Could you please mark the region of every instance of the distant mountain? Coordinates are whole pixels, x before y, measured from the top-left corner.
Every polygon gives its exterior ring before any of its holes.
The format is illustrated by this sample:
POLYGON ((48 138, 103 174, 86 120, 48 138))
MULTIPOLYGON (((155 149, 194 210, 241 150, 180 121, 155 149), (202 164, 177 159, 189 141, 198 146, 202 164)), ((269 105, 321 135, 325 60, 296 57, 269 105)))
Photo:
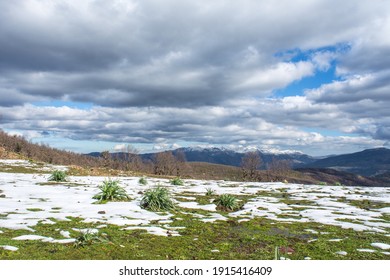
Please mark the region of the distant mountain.
POLYGON ((348 172, 365 176, 378 176, 385 173, 390 171, 390 150, 385 148, 377 148, 375 149, 369 149, 359 152, 349 154, 345 154, 336 156, 332 156, 309 163, 304 165, 305 168, 331 168, 336 170, 348 172))
MULTIPOLYGON (((379 176, 390 172, 390 150, 385 148, 378 148, 374 149, 370 149, 355 153, 332 156, 318 159, 302 153, 292 151, 290 152, 257 151, 262 161, 262 165, 260 169, 266 169, 267 165, 274 160, 287 160, 291 162, 293 168, 330 168, 334 170, 346 172, 366 176, 379 176)), ((175 155, 180 152, 184 154, 188 162, 202 162, 216 164, 220 164, 238 167, 245 153, 222 148, 181 148, 171 151, 175 155)), ((155 153, 140 154, 143 160, 152 160, 155 153)), ((115 153, 111 156, 121 158, 121 153, 115 153)), ((99 157, 101 153, 90 153, 91 156, 99 157)))
MULTIPOLYGON (((222 148, 215 148, 180 148, 172 151, 173 154, 182 153, 184 154, 188 162, 202 162, 227 165, 237 167, 241 165, 241 161, 245 153, 222 148)), ((289 160, 294 168, 295 167, 314 162, 315 158, 309 156, 298 152, 282 152, 274 153, 266 151, 257 151, 262 161, 261 169, 266 169, 267 165, 275 159, 278 160, 289 160)), ((139 154, 145 160, 152 160, 155 153, 139 154)), ((121 158, 121 153, 113 153, 112 156, 121 158)), ((90 153, 91 156, 100 156, 100 153, 90 153)))
MULTIPOLYGON (((331 184, 339 183, 345 185, 380 186, 390 186, 390 150, 385 148, 378 148, 355 153, 327 157, 319 159, 297 152, 287 152, 257 151, 262 160, 262 164, 261 169, 266 169, 267 165, 274 160, 290 160, 294 169, 303 175, 298 178, 287 178, 289 182, 313 184, 313 183, 324 182, 331 184)), ((195 174, 186 174, 189 176, 195 175, 200 178, 232 178, 236 181, 241 175, 239 167, 245 153, 222 148, 182 148, 171 151, 174 155, 181 153, 185 155, 187 162, 191 162, 192 172, 195 174)), ((155 153, 149 153, 145 154, 140 154, 141 158, 145 161, 153 160, 155 153)), ((125 158, 123 153, 114 153, 110 155, 114 158, 125 158)), ((88 154, 99 158, 102 154, 97 152, 88 154)), ((274 179, 281 180, 286 177, 274 179)))

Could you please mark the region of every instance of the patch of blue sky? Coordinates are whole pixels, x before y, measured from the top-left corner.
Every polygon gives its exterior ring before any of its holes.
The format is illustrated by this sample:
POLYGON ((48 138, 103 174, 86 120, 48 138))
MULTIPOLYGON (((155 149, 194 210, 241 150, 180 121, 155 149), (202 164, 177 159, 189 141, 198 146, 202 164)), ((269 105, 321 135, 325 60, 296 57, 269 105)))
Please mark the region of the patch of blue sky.
POLYGON ((358 134, 350 133, 345 133, 340 131, 334 130, 325 129, 321 128, 309 127, 302 127, 301 130, 302 130, 309 133, 318 133, 324 136, 335 137, 345 136, 352 137, 356 137, 360 136, 358 134))
POLYGON ((331 53, 344 54, 350 51, 351 47, 352 46, 348 43, 342 43, 331 46, 327 46, 319 48, 314 49, 302 50, 298 48, 282 51, 278 52, 274 54, 275 57, 281 59, 286 62, 293 62, 306 61, 310 60, 313 56, 314 54, 319 53, 329 52, 331 53))
POLYGON ((53 137, 47 136, 49 137, 37 137, 30 139, 33 143, 50 145, 48 146, 62 150, 85 154, 87 153, 96 152, 108 151, 113 152, 115 146, 122 143, 103 141, 79 140, 75 140, 67 138, 57 137, 53 137))
POLYGON ((338 79, 335 75, 335 65, 333 62, 332 65, 327 71, 316 71, 315 75, 313 76, 306 77, 298 81, 293 82, 286 87, 281 89, 279 89, 273 92, 274 97, 297 96, 303 96, 305 91, 304 90, 317 88, 324 84, 332 83, 334 81, 338 79))
POLYGON ((305 89, 312 89, 317 88, 324 84, 329 84, 336 80, 342 79, 336 75, 337 56, 347 53, 351 48, 350 44, 346 43, 341 43, 333 46, 328 46, 320 48, 307 50, 293 49, 282 52, 275 53, 275 57, 287 62, 291 62, 295 63, 301 61, 312 61, 314 56, 317 54, 326 53, 331 53, 335 55, 335 57, 329 61, 329 66, 325 69, 316 69, 314 75, 305 77, 288 85, 287 87, 273 91, 274 97, 282 97, 289 96, 304 95, 305 89))
POLYGON ((64 101, 57 100, 53 100, 51 101, 45 101, 33 102, 32 105, 39 107, 64 107, 64 106, 72 108, 81 109, 89 109, 93 107, 93 103, 85 102, 64 101))

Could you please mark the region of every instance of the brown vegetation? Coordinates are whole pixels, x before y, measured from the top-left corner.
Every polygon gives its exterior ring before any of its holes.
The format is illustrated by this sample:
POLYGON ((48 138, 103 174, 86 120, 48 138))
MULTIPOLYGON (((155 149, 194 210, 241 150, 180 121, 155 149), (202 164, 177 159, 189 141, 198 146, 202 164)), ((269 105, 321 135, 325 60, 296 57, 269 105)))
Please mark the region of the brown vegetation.
POLYGON ((259 152, 247 152, 242 159, 241 165, 243 172, 243 179, 246 180, 259 180, 259 174, 258 170, 260 167, 262 163, 261 159, 258 153, 259 152))
POLYGON ((92 157, 49 147, 48 145, 42 144, 34 144, 19 136, 12 136, 0 130, 0 158, 8 158, 29 159, 53 164, 64 165, 76 165, 86 167, 107 167, 112 168, 117 167, 115 161, 111 159, 107 159, 92 157))
POLYGON ((184 153, 180 152, 174 155, 169 151, 164 151, 166 152, 156 153, 153 157, 153 166, 154 174, 159 175, 170 175, 181 176, 188 168, 185 157, 184 153))

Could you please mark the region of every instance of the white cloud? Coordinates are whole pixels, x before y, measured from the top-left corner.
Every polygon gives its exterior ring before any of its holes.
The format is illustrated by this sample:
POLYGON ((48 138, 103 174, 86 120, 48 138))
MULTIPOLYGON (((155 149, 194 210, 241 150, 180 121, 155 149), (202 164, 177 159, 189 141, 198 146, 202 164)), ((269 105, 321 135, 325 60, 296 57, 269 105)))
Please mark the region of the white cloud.
POLYGON ((303 77, 310 76, 314 74, 314 69, 313 65, 309 62, 299 62, 297 63, 279 63, 270 67, 266 69, 260 70, 256 70, 252 72, 246 73, 239 73, 237 80, 239 81, 235 88, 239 90, 243 90, 252 91, 257 90, 261 92, 269 93, 273 90, 277 89, 282 88, 295 81, 302 79, 303 77))
POLYGON ((315 67, 321 71, 328 71, 331 66, 331 64, 333 61, 337 56, 338 55, 334 52, 328 51, 320 51, 312 54, 311 61, 314 63, 315 67))
POLYGON ((113 150, 117 152, 120 152, 125 151, 126 147, 126 144, 118 144, 114 146, 113 150))

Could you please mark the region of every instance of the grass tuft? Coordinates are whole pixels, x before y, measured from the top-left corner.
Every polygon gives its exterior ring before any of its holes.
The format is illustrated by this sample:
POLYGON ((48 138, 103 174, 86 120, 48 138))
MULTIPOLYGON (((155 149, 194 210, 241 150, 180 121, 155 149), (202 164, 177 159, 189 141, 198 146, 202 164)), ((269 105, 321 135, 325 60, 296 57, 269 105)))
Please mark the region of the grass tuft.
POLYGON ((99 234, 88 230, 88 231, 81 233, 76 239, 74 245, 75 248, 82 247, 93 244, 94 243, 98 243, 107 242, 107 240, 101 236, 99 234))
POLYGON ((214 202, 220 210, 231 211, 236 210, 239 206, 236 197, 230 194, 223 194, 214 200, 214 202))
POLYGON ((210 196, 215 195, 216 192, 214 192, 216 191, 211 188, 206 188, 206 196, 210 196))
POLYGON ((112 181, 114 180, 108 179, 110 180, 105 180, 101 186, 99 186, 100 191, 101 192, 92 197, 100 201, 98 202, 113 201, 126 201, 130 199, 126 192, 124 188, 119 185, 119 181, 117 180, 112 181))
POLYGON ((62 182, 66 181, 67 175, 65 171, 57 170, 55 170, 51 175, 48 180, 51 181, 62 182))
POLYGON ((141 208, 142 208, 153 211, 166 211, 171 210, 175 208, 175 205, 171 197, 168 189, 164 187, 158 186, 156 188, 150 189, 146 191, 140 203, 141 208))
POLYGON ((183 180, 179 177, 177 177, 173 179, 169 182, 173 185, 184 185, 184 184, 183 180))
POLYGON ((138 182, 139 184, 143 185, 147 185, 148 183, 146 178, 145 177, 141 177, 138 182))

